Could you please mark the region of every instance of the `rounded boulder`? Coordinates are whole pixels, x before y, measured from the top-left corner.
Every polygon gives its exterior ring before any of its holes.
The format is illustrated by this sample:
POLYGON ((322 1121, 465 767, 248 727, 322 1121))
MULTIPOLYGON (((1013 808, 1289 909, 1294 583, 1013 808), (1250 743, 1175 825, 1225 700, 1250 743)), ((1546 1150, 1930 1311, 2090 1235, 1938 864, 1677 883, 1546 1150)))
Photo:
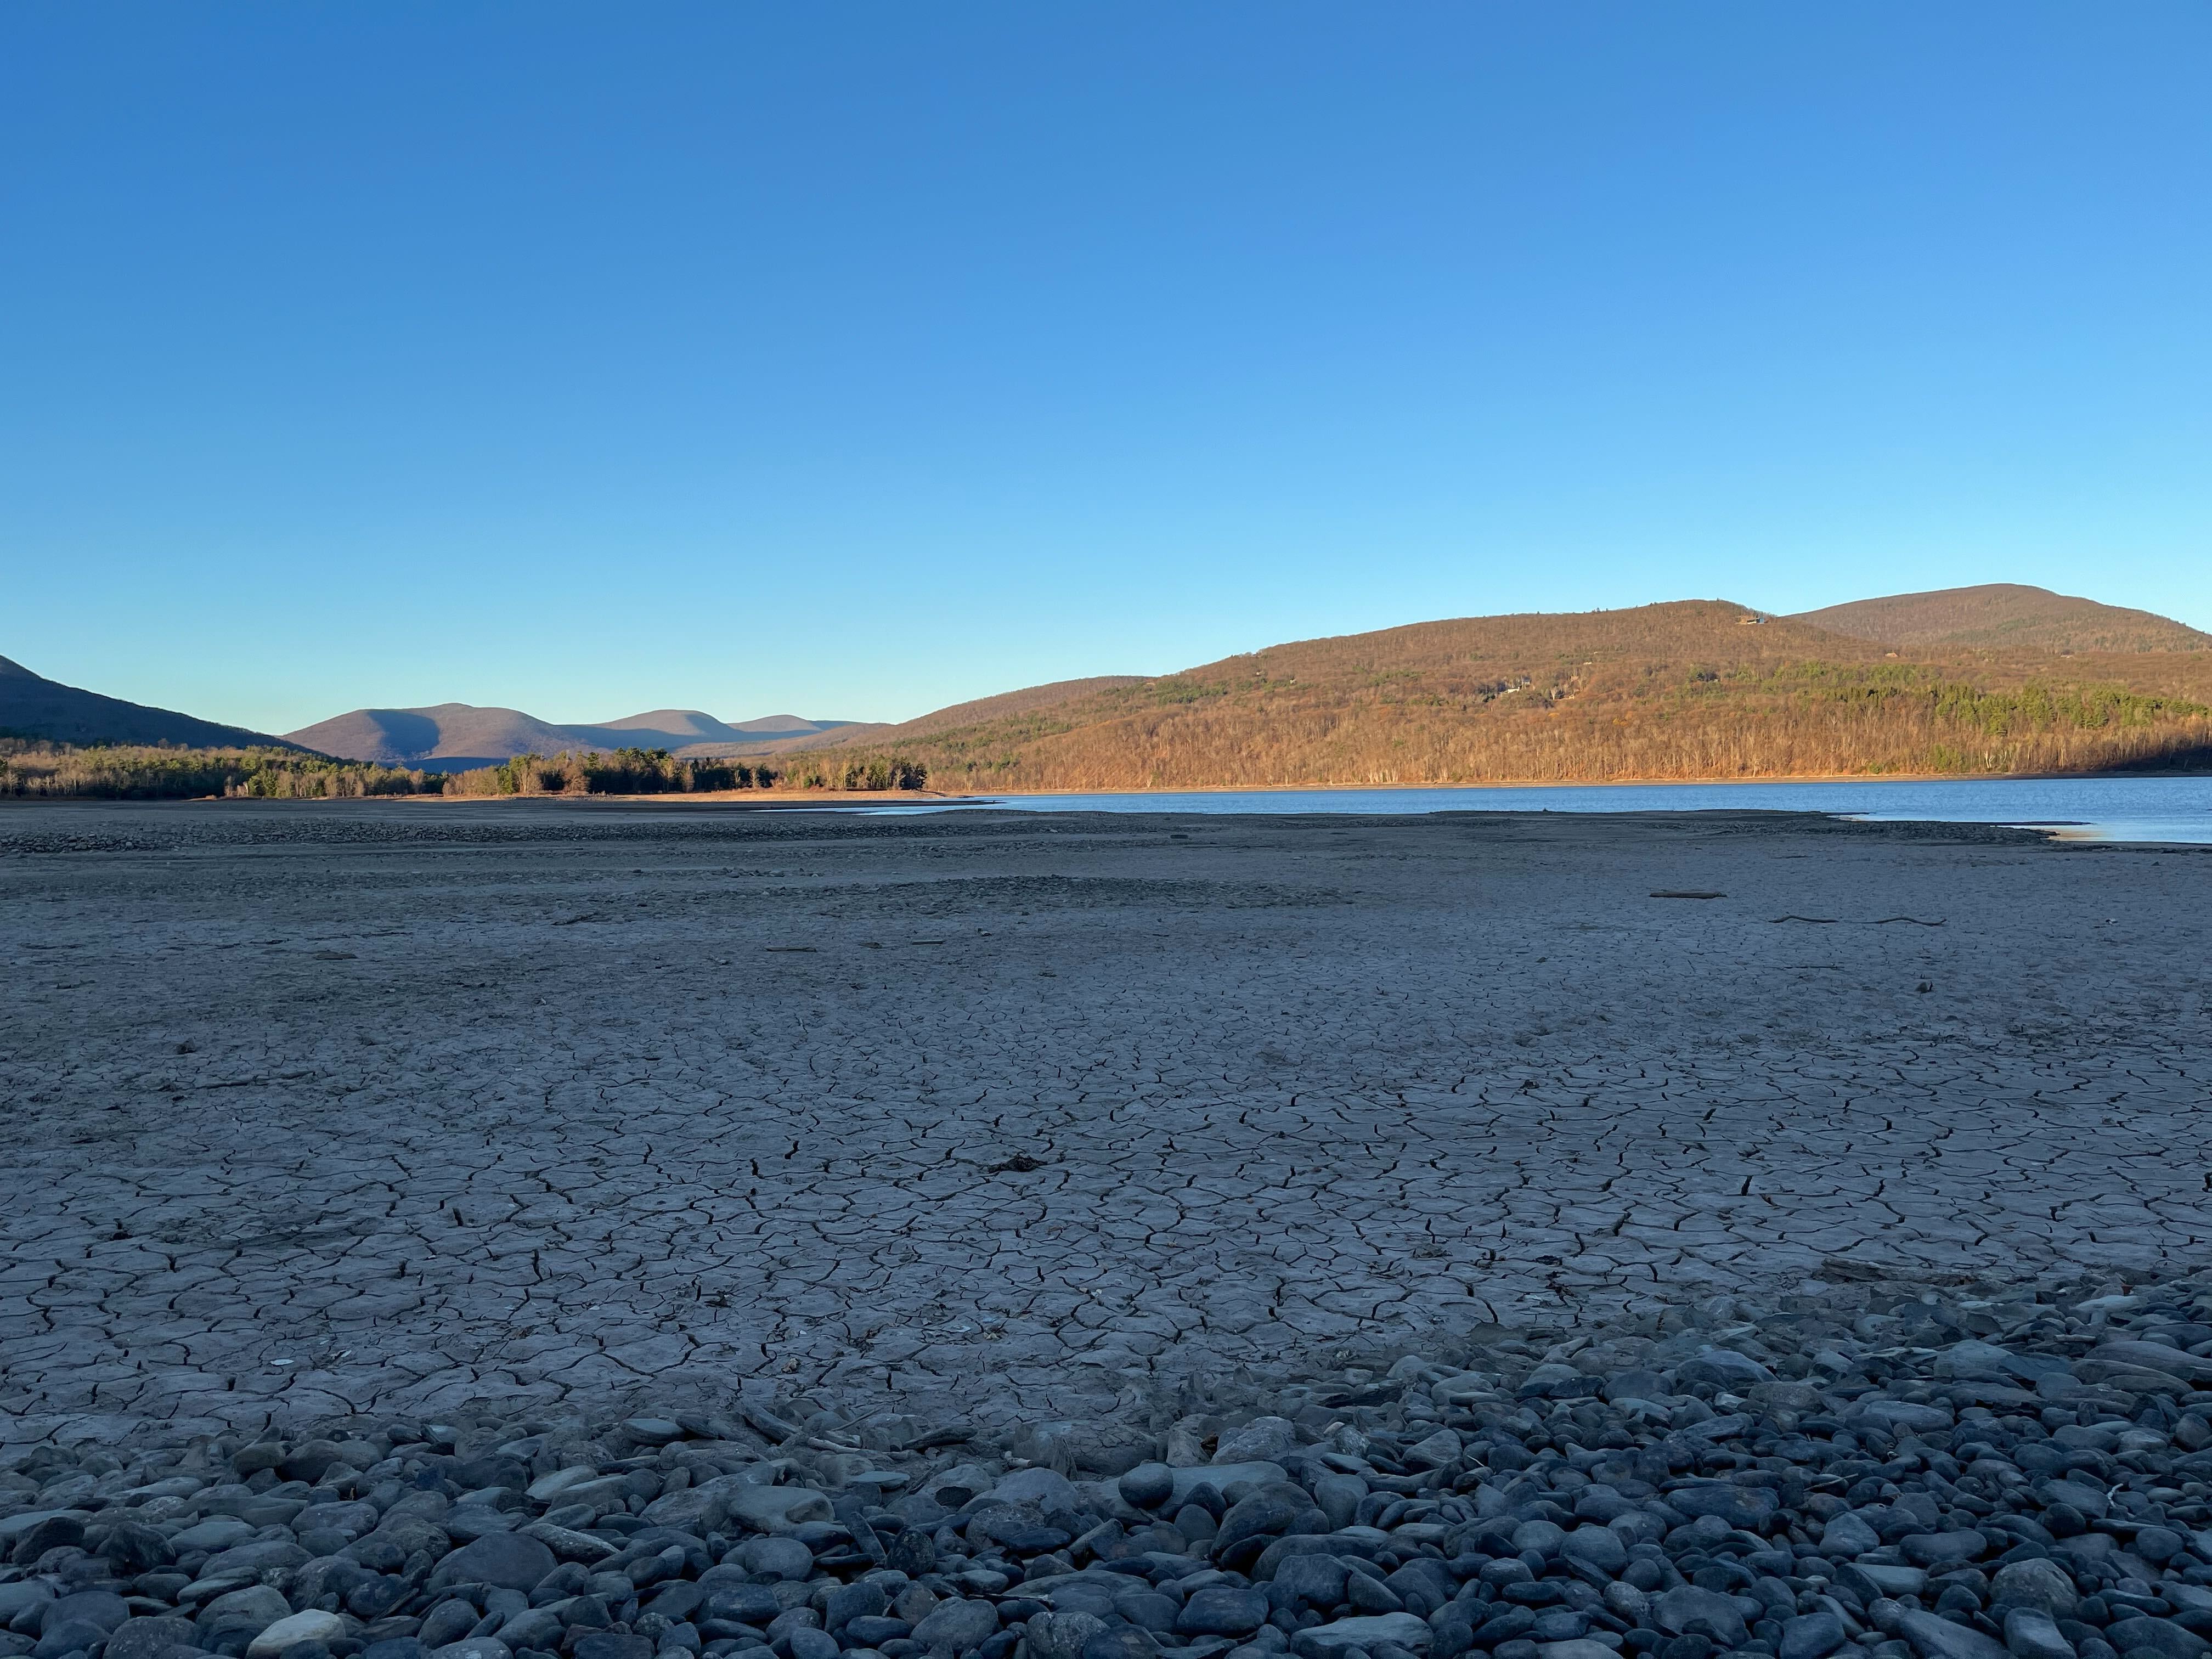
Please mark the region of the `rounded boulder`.
POLYGON ((1174 1486, 1173 1471, 1164 1462, 1149 1462, 1141 1464, 1121 1476, 1118 1484, 1119 1495, 1133 1506, 1148 1510, 1158 1508, 1172 1496, 1174 1486))
POLYGON ((519 1533, 490 1534, 455 1549, 444 1557, 432 1573, 428 1587, 434 1589, 454 1583, 481 1583, 494 1588, 529 1590, 555 1570, 557 1563, 550 1549, 538 1540, 519 1533))

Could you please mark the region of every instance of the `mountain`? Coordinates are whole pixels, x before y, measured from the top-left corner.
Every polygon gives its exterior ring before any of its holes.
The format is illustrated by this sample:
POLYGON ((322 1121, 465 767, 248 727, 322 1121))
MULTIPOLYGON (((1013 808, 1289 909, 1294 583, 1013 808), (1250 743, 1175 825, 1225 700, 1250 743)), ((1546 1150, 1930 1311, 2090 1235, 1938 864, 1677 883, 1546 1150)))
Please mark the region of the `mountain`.
POLYGON ((291 742, 249 730, 200 720, 180 713, 134 703, 51 681, 0 656, 0 735, 77 744, 174 744, 204 748, 295 747, 291 742))
POLYGON ((879 735, 905 740, 955 728, 1028 716, 1099 693, 1149 684, 1147 676, 1107 676, 1052 683, 950 706, 895 726, 866 726, 842 735, 840 743, 868 742, 879 735))
POLYGON ((2028 645, 2000 651, 1900 647, 1720 601, 1684 601, 1625 611, 1466 618, 1280 645, 1155 678, 1067 682, 966 704, 787 756, 789 775, 831 775, 867 752, 924 762, 933 788, 1058 790, 1771 777, 1882 774, 1995 774, 2212 764, 2212 653, 2192 649, 2061 653, 2028 645))
POLYGON ((338 757, 438 770, 457 770, 495 764, 523 752, 552 753, 572 745, 564 732, 515 710, 450 703, 422 708, 355 710, 288 734, 289 740, 338 757))
POLYGON ((2064 653, 2212 651, 2212 636, 2166 617, 2023 585, 1991 584, 1856 601, 1799 614, 1793 619, 1832 631, 1897 647, 2028 647, 2064 653))
POLYGON ((857 723, 779 715, 727 724, 696 710, 661 709, 599 724, 555 725, 514 709, 450 703, 424 708, 355 710, 291 733, 289 740, 337 757, 441 771, 463 770, 500 763, 519 754, 582 750, 662 749, 686 759, 772 753, 857 726, 857 723))

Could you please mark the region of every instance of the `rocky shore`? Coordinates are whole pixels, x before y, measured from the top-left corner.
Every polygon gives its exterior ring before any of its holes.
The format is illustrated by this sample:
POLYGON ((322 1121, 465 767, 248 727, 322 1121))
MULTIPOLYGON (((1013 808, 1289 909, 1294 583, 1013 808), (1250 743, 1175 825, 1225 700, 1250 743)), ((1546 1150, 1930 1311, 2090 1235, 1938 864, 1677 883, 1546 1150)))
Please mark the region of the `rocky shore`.
POLYGON ((2004 1285, 1820 1280, 1762 1306, 1733 1295, 1577 1330, 1499 1330, 1288 1384, 1230 1381, 1095 1423, 1033 1423, 997 1437, 956 1420, 924 1431, 854 1400, 788 1395, 762 1404, 605 1421, 491 1414, 305 1422, 282 1437, 203 1436, 154 1449, 39 1446, 0 1473, 0 1655, 52 1659, 1706 1659, 1722 1651, 1810 1659, 2203 1659, 2212 1646, 2212 1273, 2154 1283, 2004 1285))

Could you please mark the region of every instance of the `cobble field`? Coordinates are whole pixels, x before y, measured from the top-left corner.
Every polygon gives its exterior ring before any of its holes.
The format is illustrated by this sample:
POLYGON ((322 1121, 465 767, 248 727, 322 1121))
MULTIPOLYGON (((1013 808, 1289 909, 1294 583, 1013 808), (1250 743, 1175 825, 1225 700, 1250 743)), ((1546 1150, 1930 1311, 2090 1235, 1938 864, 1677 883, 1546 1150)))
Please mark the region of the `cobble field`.
POLYGON ((915 1425, 1103 1419, 1218 1377, 1319 1366, 1492 1328, 1573 1324, 1709 1294, 1889 1269, 1929 1281, 2183 1272, 2212 1261, 2203 851, 2047 846, 2029 833, 1743 815, 1239 819, 970 814, 867 818, 676 806, 397 803, 39 806, 0 810, 0 1074, 9 1142, 0 1217, 0 1425, 9 1441, 112 1439, 382 1412, 808 1395, 915 1425))

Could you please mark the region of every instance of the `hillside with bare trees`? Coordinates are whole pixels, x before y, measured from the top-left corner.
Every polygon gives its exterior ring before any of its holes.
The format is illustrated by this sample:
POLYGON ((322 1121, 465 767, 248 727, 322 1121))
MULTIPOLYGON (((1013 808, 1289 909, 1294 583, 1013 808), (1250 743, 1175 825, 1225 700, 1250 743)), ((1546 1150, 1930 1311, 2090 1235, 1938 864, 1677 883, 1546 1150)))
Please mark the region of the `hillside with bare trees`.
POLYGON ((2212 768, 2212 653, 2191 650, 2059 653, 2038 647, 1898 647, 1720 601, 1686 601, 1622 611, 1469 618, 1285 644, 1149 680, 1071 683, 941 712, 813 752, 825 760, 863 750, 922 763, 937 789, 1109 789, 1765 778, 1866 775, 1990 775, 2212 768))

